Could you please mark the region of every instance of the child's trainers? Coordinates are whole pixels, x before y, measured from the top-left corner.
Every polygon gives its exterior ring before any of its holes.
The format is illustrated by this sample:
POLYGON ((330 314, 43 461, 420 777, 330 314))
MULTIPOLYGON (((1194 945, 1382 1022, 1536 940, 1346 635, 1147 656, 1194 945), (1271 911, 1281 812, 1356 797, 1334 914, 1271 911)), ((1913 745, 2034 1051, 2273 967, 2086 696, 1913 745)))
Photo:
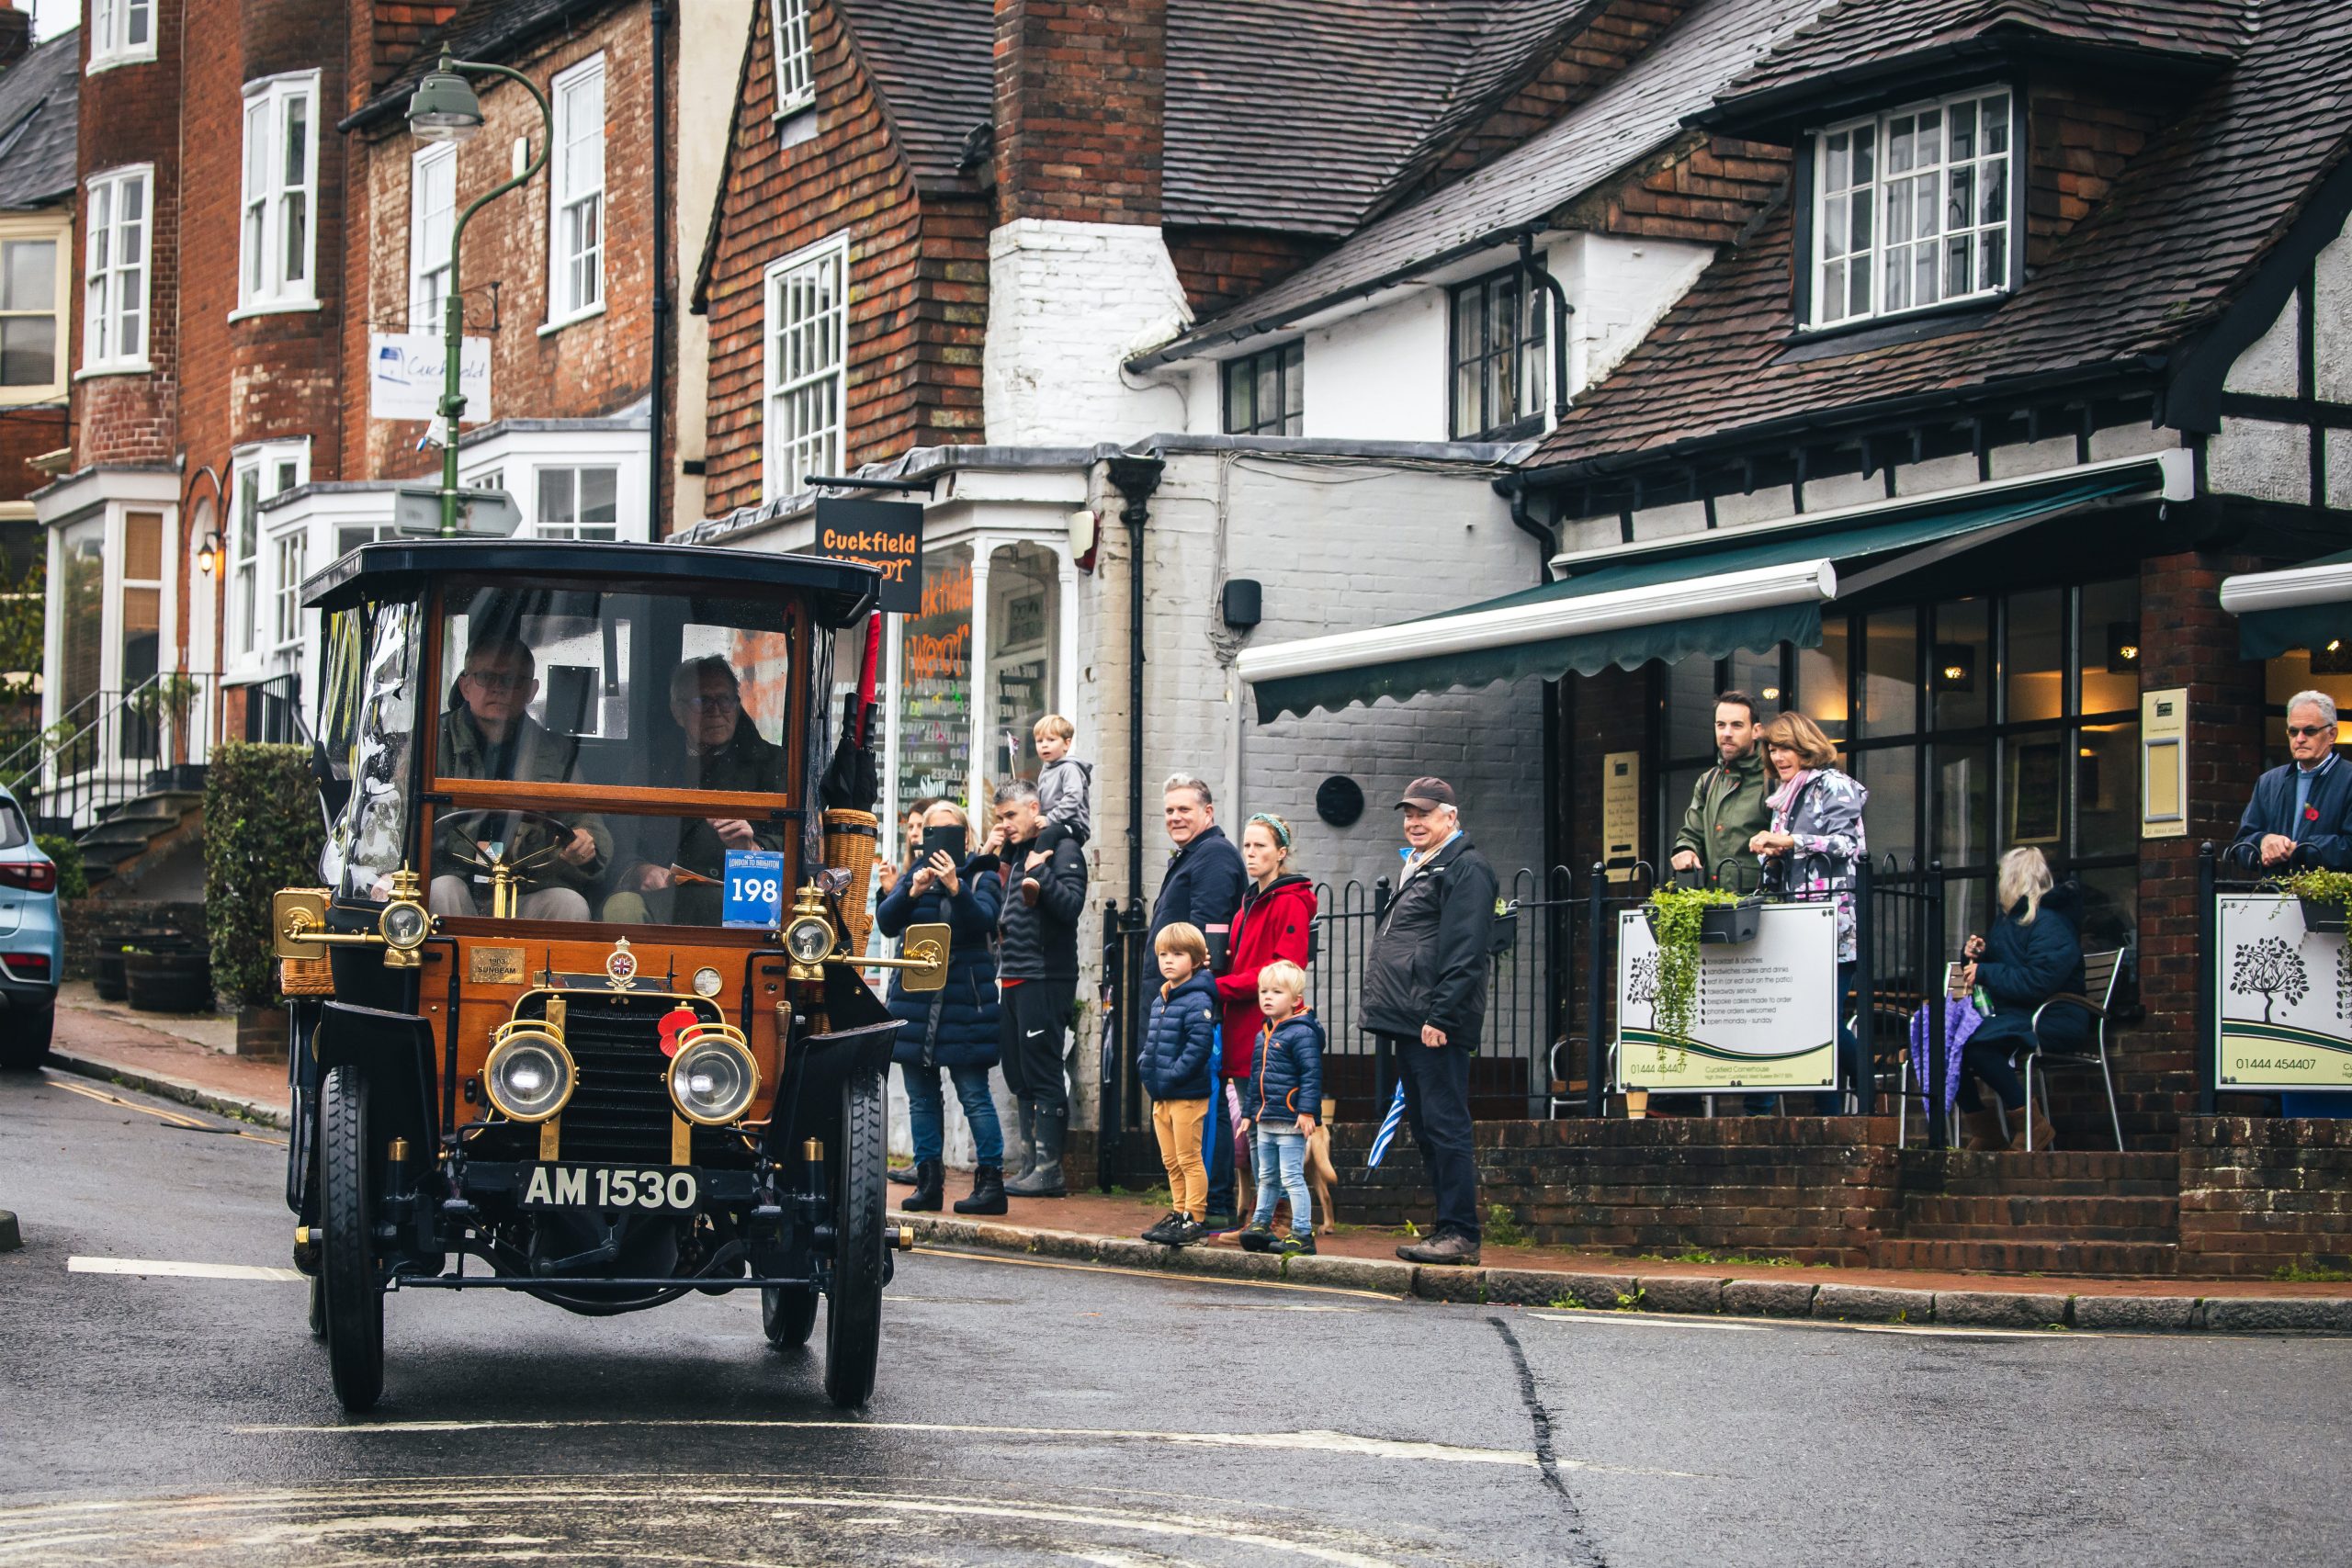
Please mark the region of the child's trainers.
POLYGON ((1041 885, 1035 876, 1024 878, 1021 885, 1020 895, 1024 906, 1035 907, 1037 903, 1041 894, 1041 885))
POLYGON ((1303 1235, 1294 1235, 1284 1237, 1281 1244, 1280 1250, 1283 1256, 1316 1256, 1317 1251, 1312 1234, 1303 1235))
POLYGON ((1274 1235, 1269 1224, 1254 1220, 1236 1234, 1236 1239, 1244 1250, 1254 1253, 1265 1252, 1274 1244, 1274 1235))
POLYGON ((1188 1221, 1186 1215, 1172 1210, 1159 1221, 1140 1234, 1140 1239, 1156 1244, 1171 1246, 1174 1242, 1174 1233, 1188 1221))
POLYGON ((1168 1245, 1180 1247, 1198 1243, 1208 1234, 1201 1224, 1187 1217, 1182 1217, 1168 1238, 1168 1245))

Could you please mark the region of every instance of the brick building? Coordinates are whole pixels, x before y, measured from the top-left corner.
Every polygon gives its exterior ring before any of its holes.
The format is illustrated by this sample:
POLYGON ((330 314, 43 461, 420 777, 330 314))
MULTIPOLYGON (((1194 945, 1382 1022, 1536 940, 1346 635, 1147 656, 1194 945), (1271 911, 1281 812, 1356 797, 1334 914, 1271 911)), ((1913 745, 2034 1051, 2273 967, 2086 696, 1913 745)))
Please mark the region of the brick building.
POLYGON ((79 48, 76 172, 82 277, 71 299, 73 439, 32 504, 48 535, 51 573, 47 721, 92 728, 49 769, 53 805, 81 823, 135 787, 150 762, 198 761, 217 737, 287 732, 315 674, 315 626, 298 604, 300 581, 353 545, 395 528, 401 484, 436 486, 440 459, 420 418, 375 417, 379 371, 419 365, 437 382, 449 240, 458 211, 537 156, 548 168, 467 226, 461 279, 466 335, 487 347, 490 384, 472 397, 460 441, 462 481, 511 493, 529 531, 562 537, 646 538, 698 457, 656 415, 674 404, 682 365, 699 374, 701 322, 678 311, 656 321, 676 291, 681 221, 707 215, 709 175, 653 127, 657 73, 670 114, 708 121, 707 101, 733 77, 752 0, 714 0, 682 28, 675 6, 612 0, 92 0, 85 28, 40 52, 79 48), (443 51, 517 71, 552 101, 555 147, 532 94, 508 77, 482 78, 483 129, 462 144, 422 144, 403 120, 410 91, 443 51), (124 704, 142 684, 176 674, 198 689, 183 739, 142 728, 124 704), (679 191, 683 165, 702 171, 700 193, 679 191))
POLYGON ((28 13, 0 6, 0 564, 13 581, 38 554, 39 534, 28 495, 45 480, 34 462, 65 446, 68 364, 63 349, 68 331, 77 110, 77 39, 69 32, 33 48, 28 13))
MULTIPOLYGON (((1868 846, 1894 882, 1941 888, 1947 954, 1992 919, 1992 873, 2003 852, 2033 844, 2086 889, 2085 946, 2124 952, 2139 1010, 2117 1053, 2121 1134, 2141 1146, 2166 1145, 2196 1100, 2197 844, 2232 839, 2256 771, 2284 760, 2284 700, 2312 686, 2352 699, 2340 651, 2346 592, 2326 570, 2291 570, 2243 622, 2224 611, 2224 581, 2344 548, 2352 504, 2345 422, 2352 121, 2352 25, 2340 6, 2211 4, 2017 8, 1857 1, 1783 38, 1688 114, 1692 132, 1793 170, 1786 196, 1756 209, 1653 329, 1547 433, 1511 482, 1555 545, 1555 581, 1503 624, 1482 604, 1349 645, 1328 637, 1260 651, 1260 703, 1301 714, 1499 679, 1558 679, 1566 784, 1558 833, 1577 865, 1628 848, 1602 841, 1603 762, 1632 757, 1639 782, 1635 853, 1662 863, 1698 773, 1712 761, 1712 694, 1735 685, 1819 720, 1868 790, 1868 846)), ((2060 1107, 2068 1147, 2113 1138, 2097 1077, 2060 1107)))
POLYGON ((1527 680, 1340 719, 1260 714, 1233 667, 1251 642, 1311 636, 1541 581, 1547 542, 1495 487, 1580 388, 1600 377, 1785 185, 1786 152, 1680 124, 1816 6, 1803 0, 1552 0, 1528 6, 1023 0, 783 0, 753 17, 724 185, 694 293, 711 327, 707 542, 795 549, 816 540, 814 477, 856 470, 912 485, 925 510, 925 607, 892 623, 883 762, 888 796, 983 799, 997 781, 1035 771, 1029 724, 1043 710, 1070 715, 1094 772, 1096 896, 1149 897, 1162 856, 1157 780, 1179 769, 1211 780, 1226 823, 1265 808, 1298 825, 1300 865, 1337 886, 1385 875, 1395 853, 1387 800, 1416 773, 1442 770, 1463 785, 1481 845, 1506 868, 1544 864, 1555 732, 1542 683, 1527 680))

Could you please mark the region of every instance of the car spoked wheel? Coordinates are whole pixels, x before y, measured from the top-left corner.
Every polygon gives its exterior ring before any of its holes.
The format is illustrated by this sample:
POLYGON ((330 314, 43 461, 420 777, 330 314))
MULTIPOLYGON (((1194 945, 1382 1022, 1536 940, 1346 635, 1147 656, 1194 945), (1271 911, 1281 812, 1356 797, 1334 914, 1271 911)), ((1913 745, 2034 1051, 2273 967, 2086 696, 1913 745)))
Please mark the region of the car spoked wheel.
POLYGON ((887 1201, 885 1096, 878 1072, 858 1072, 846 1079, 835 1169, 836 1241, 829 1291, 824 1387, 834 1405, 846 1410, 865 1404, 876 1382, 885 1260, 884 1221, 887 1201))
POLYGON ((762 1319, 763 1331, 771 1346, 778 1349, 792 1349, 804 1346, 811 1335, 820 1301, 820 1292, 814 1286, 795 1288, 763 1287, 762 1291, 762 1319))
POLYGON ((322 1084, 319 1114, 319 1145, 322 1230, 320 1266, 325 1335, 334 1385, 343 1407, 356 1413, 370 1409, 380 1396, 383 1369, 383 1298, 378 1279, 372 1232, 373 1180, 371 1170, 368 1083, 356 1068, 347 1066, 332 1068, 322 1084))

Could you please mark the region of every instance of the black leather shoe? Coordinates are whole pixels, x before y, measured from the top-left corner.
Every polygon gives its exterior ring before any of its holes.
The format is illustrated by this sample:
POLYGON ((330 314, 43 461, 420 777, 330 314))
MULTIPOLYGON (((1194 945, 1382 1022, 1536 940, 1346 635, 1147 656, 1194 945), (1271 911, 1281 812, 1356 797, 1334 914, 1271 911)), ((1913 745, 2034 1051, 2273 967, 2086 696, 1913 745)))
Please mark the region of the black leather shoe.
POLYGON ((901 1200, 899 1206, 902 1212, 937 1212, 943 1207, 944 1169, 943 1161, 930 1160, 918 1163, 915 1190, 901 1200))
POLYGON ((969 1196, 954 1203, 953 1207, 956 1213, 972 1215, 1004 1215, 1008 1211, 1002 1169, 1000 1166, 983 1165, 976 1168, 973 1188, 969 1196))
POLYGON ((1476 1240, 1453 1233, 1445 1233, 1421 1243, 1400 1246, 1396 1249, 1398 1258, 1418 1264, 1445 1266, 1475 1266, 1479 1262, 1480 1247, 1476 1240))

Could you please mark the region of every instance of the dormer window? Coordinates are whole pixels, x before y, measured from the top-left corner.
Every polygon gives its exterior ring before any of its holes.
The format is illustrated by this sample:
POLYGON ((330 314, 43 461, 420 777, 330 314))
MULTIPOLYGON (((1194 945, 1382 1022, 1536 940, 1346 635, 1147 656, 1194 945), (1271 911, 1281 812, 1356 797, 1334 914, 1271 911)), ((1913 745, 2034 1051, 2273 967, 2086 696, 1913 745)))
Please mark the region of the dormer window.
POLYGON ((2011 172, 2014 100, 2008 89, 1996 87, 1905 106, 1815 132, 1810 148, 1813 188, 1810 256, 1798 318, 1811 327, 1837 326, 2003 292, 2014 287, 2017 185, 2011 172))
POLYGON ((813 106, 815 99, 814 68, 809 32, 808 0, 772 0, 772 28, 775 44, 776 89, 775 118, 782 118, 813 106))

